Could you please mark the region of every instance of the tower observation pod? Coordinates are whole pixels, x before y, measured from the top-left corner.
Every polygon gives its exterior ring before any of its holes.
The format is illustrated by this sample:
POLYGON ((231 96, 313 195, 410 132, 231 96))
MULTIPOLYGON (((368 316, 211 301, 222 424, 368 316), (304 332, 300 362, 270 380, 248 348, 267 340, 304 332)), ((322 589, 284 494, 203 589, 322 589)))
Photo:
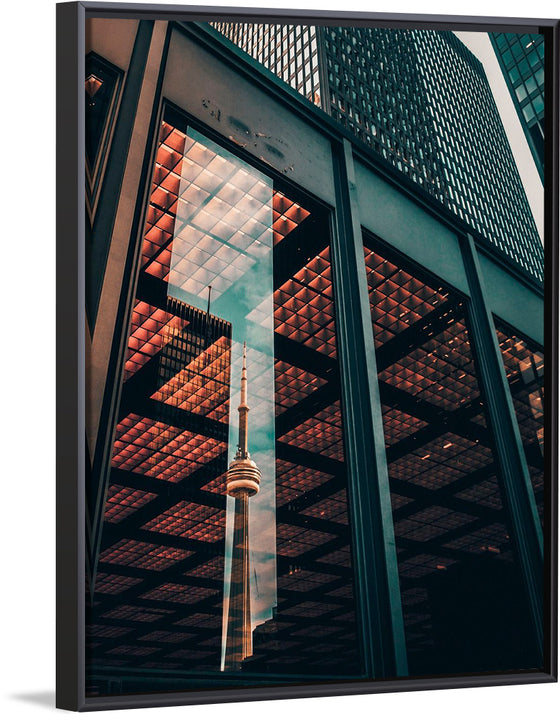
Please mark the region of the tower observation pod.
POLYGON ((248 448, 248 421, 246 347, 244 342, 240 402, 238 409, 239 417, 239 440, 236 454, 228 469, 226 476, 226 493, 235 499, 235 506, 230 585, 227 621, 226 648, 224 666, 225 671, 240 670, 243 661, 252 654, 251 604, 250 593, 249 546, 249 498, 257 494, 260 486, 261 474, 255 462, 251 460, 248 448))

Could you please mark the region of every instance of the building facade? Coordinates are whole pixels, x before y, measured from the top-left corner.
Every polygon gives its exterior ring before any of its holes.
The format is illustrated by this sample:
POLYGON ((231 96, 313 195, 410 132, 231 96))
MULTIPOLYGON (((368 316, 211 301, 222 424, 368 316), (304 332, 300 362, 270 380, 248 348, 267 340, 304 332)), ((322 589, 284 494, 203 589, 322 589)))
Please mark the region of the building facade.
POLYGON ((545 133, 544 118, 544 38, 540 35, 497 33, 490 33, 490 38, 530 148, 540 177, 544 181, 544 137, 545 133))
MULTIPOLYGON (((303 684, 543 668, 543 523, 548 518, 543 450, 544 292, 520 257, 472 228, 460 199, 456 212, 424 191, 446 166, 444 149, 431 155, 415 177, 388 165, 401 159, 408 136, 420 158, 420 129, 412 115, 390 163, 378 147, 354 137, 311 101, 299 96, 204 23, 89 17, 86 52, 114 79, 112 93, 95 110, 97 199, 91 202, 86 347, 87 381, 87 625, 86 684, 88 696, 295 683, 303 684), (223 667, 228 617, 224 594, 235 541, 235 500, 226 496, 228 470, 239 444, 237 405, 244 389, 251 408, 250 451, 261 475, 259 494, 238 520, 251 528, 251 560, 242 567, 244 634, 250 610, 254 647, 230 667, 223 667)), ((310 54, 305 93, 315 98, 314 35, 301 33, 310 54)), ((412 67, 412 45, 405 43, 394 62, 409 68, 421 88, 424 75, 412 67)), ((510 193, 512 221, 524 215, 524 197, 510 193)), ((440 137, 446 122, 434 123, 424 94, 430 137, 440 137)), ((104 76, 86 77, 86 96, 104 76)), ((444 59, 455 40, 438 39, 444 59)), ((465 84, 479 70, 469 64, 465 84)))
POLYGON ((229 39, 268 69, 272 71, 294 89, 318 106, 324 106, 321 89, 320 58, 321 29, 316 27, 299 25, 272 25, 268 24, 215 22, 211 24, 229 39))
MULTIPOLYGON (((397 169, 402 172, 537 279, 542 280, 542 246, 495 102, 481 63, 452 32, 352 27, 306 27, 223 22, 214 24, 217 29, 295 89, 316 103, 397 169)), ((534 36, 535 48, 539 46, 538 36, 534 36)))

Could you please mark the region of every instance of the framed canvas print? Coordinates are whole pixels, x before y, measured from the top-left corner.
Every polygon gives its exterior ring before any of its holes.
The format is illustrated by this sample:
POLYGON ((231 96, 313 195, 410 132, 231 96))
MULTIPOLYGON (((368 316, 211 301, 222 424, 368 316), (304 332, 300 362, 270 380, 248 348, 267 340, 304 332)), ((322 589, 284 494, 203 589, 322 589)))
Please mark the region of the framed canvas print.
POLYGON ((556 570, 558 207, 558 21, 213 8, 80 2, 58 4, 58 707, 80 711, 149 706, 548 681, 556 681, 556 570))

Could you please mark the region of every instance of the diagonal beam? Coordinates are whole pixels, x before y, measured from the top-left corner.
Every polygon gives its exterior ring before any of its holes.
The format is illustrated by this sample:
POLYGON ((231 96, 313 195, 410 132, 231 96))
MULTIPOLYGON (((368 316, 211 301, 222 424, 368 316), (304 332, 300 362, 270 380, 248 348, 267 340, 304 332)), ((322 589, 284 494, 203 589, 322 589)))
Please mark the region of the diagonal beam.
POLYGON ((310 348, 297 341, 286 337, 275 332, 274 337, 274 343, 275 357, 289 364, 300 368, 310 373, 328 380, 331 380, 335 375, 338 376, 338 365, 337 361, 310 348))
POLYGON ((275 426, 276 438, 287 433, 293 428, 309 418, 320 412, 324 408, 334 403, 340 396, 340 386, 337 379, 333 379, 320 387, 281 414, 276 417, 275 426))
MULTIPOLYGON (((394 364, 414 350, 443 332, 450 323, 449 314, 456 306, 448 300, 427 314, 380 346, 376 349, 377 367, 380 375, 385 369, 394 364)), ((451 322, 456 321, 452 318, 451 322)))
POLYGON ((221 441, 227 444, 229 425, 204 416, 195 414, 166 403, 147 397, 141 394, 130 394, 128 399, 122 403, 119 415, 120 420, 132 413, 175 427, 182 430, 186 430, 221 441))
POLYGON ((276 444, 276 457, 282 460, 288 461, 297 465, 305 466, 328 474, 339 475, 344 475, 346 471, 345 464, 341 462, 321 454, 315 453, 278 441, 276 444))

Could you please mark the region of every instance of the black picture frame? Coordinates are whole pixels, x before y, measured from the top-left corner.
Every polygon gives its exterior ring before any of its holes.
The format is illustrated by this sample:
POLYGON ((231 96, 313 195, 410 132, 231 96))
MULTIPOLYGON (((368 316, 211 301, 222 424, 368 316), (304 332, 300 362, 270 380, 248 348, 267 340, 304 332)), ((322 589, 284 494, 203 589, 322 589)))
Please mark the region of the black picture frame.
MULTIPOLYGON (((557 475, 558 313, 558 177, 560 21, 556 20, 334 12, 320 12, 169 5, 75 2, 57 4, 57 274, 65 276, 57 284, 57 707, 80 711, 359 694, 383 692, 413 691, 557 681, 557 560, 558 544, 557 475), (545 620, 544 667, 542 671, 426 677, 380 678, 375 680, 240 688, 218 688, 198 691, 86 697, 85 692, 85 541, 85 355, 84 350, 86 286, 85 219, 85 127, 83 100, 83 84, 85 73, 85 20, 89 16, 169 21, 222 19, 286 23, 293 19, 301 23, 374 24, 381 27, 500 32, 538 32, 544 35, 547 48, 546 113, 545 216, 545 358, 548 365, 545 456, 547 476, 545 544, 545 620)), ((143 166, 144 183, 152 162, 148 151, 143 166)))

